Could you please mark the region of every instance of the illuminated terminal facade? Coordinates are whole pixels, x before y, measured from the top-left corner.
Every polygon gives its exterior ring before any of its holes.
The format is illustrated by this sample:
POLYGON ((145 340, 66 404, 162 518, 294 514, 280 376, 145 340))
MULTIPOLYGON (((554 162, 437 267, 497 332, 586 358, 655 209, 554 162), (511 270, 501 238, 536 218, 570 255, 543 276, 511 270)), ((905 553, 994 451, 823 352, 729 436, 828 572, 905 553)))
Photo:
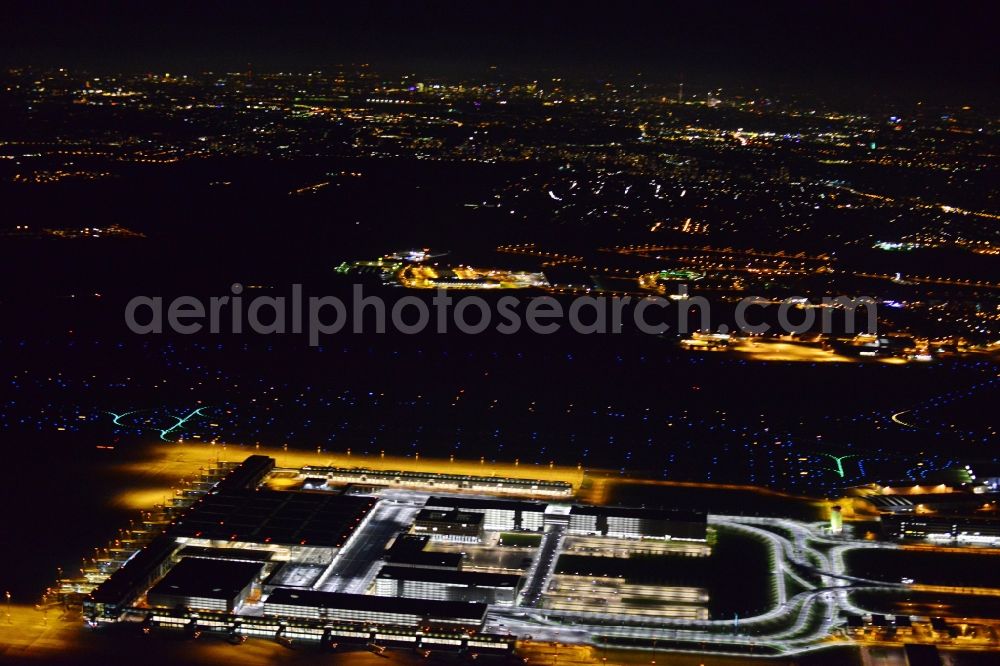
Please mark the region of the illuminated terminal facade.
POLYGON ((407 599, 391 599, 380 596, 336 593, 317 591, 299 591, 280 589, 268 596, 264 603, 264 615, 275 617, 294 617, 335 621, 370 623, 394 626, 448 626, 464 628, 478 628, 484 623, 487 608, 485 604, 407 599))
POLYGON ((881 517, 883 529, 890 538, 903 541, 912 540, 923 540, 946 545, 979 545, 1000 546, 1000 520, 993 516, 941 515, 901 514, 888 514, 881 517))
POLYGON ((568 533, 578 535, 592 535, 628 539, 641 539, 646 538, 672 540, 706 541, 707 517, 702 512, 658 510, 619 507, 573 506, 569 515, 568 533))
POLYGON ((191 558, 185 557, 166 574, 146 595, 149 606, 176 607, 233 612, 247 601, 251 595, 260 591, 261 574, 265 566, 263 562, 238 561, 229 559, 191 558))
POLYGON ((433 487, 442 492, 477 492, 494 495, 528 495, 549 498, 571 497, 573 490, 572 484, 563 481, 541 480, 494 476, 484 476, 396 470, 378 470, 363 468, 352 468, 308 466, 297 470, 299 477, 310 482, 311 486, 318 489, 325 485, 349 484, 370 485, 376 487, 421 488, 433 487))
POLYGON ((474 571, 454 571, 422 568, 386 566, 380 570, 375 582, 375 594, 388 597, 401 597, 419 599, 480 602, 508 606, 513 605, 523 580, 522 576, 474 571))
POLYGON ((450 510, 458 510, 471 513, 479 513, 483 515, 483 529, 490 531, 539 531, 543 529, 546 504, 539 502, 491 499, 472 497, 453 497, 435 496, 428 499, 425 507, 429 509, 450 510))

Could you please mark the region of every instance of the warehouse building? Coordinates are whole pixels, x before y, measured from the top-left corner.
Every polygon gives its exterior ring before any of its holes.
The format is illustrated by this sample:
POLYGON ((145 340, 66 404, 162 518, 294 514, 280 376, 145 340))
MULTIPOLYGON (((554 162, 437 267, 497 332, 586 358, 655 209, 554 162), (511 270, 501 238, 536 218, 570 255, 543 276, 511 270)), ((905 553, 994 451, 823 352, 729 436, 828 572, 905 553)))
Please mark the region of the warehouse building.
POLYGON ((466 571, 455 571, 387 566, 381 569, 375 581, 375 594, 385 597, 400 597, 431 600, 477 602, 509 606, 513 605, 523 579, 516 575, 466 571))

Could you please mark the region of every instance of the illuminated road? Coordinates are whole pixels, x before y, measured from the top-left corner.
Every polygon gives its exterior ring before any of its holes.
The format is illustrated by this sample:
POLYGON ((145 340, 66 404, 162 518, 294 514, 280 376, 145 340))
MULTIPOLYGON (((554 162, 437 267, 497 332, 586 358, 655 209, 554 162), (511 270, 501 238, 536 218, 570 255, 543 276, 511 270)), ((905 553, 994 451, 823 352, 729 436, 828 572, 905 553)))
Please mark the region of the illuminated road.
POLYGON ((406 530, 418 511, 416 507, 396 503, 389 501, 380 501, 352 539, 337 555, 332 563, 317 581, 313 588, 329 592, 342 592, 356 594, 364 593, 382 565, 381 556, 389 541, 395 534, 406 530))
POLYGON ((912 410, 904 410, 899 412, 898 412, 891 415, 891 420, 895 423, 902 426, 909 428, 915 428, 915 426, 902 420, 899 417, 911 411, 912 410))
POLYGON ((766 544, 771 552, 775 604, 768 612, 739 620, 738 625, 731 619, 699 620, 583 610, 554 609, 529 607, 529 594, 521 607, 491 607, 488 628, 495 631, 515 633, 531 639, 572 643, 605 644, 608 639, 632 639, 686 644, 684 650, 722 655, 746 655, 749 649, 761 654, 793 655, 840 644, 830 640, 834 628, 840 624, 846 614, 862 614, 866 612, 850 604, 848 592, 860 590, 896 590, 908 588, 900 583, 872 580, 848 575, 843 554, 856 548, 898 548, 894 545, 830 536, 822 531, 822 524, 809 524, 789 519, 727 516, 710 516, 710 524, 748 535, 766 544), (786 585, 789 579, 806 590, 790 597, 786 585))
POLYGON ((566 524, 550 524, 546 526, 537 554, 528 572, 522 593, 522 605, 529 607, 535 606, 546 589, 548 581, 556 565, 565 534, 566 524))
POLYGON ((1000 289, 1000 283, 991 283, 983 281, 977 281, 947 278, 943 277, 921 277, 895 274, 891 275, 887 274, 880 274, 857 272, 854 276, 872 279, 887 280, 899 284, 925 284, 992 289, 1000 289))

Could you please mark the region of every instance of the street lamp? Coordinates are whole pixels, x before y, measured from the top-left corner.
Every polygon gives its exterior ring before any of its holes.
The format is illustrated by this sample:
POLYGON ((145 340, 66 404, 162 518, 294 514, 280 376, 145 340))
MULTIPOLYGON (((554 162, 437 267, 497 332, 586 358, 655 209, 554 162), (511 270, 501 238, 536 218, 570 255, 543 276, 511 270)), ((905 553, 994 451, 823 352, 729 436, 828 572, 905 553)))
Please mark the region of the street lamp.
POLYGON ((7 610, 7 619, 8 623, 12 624, 11 617, 10 609, 11 599, 11 595, 10 591, 6 591, 5 594, 7 610))

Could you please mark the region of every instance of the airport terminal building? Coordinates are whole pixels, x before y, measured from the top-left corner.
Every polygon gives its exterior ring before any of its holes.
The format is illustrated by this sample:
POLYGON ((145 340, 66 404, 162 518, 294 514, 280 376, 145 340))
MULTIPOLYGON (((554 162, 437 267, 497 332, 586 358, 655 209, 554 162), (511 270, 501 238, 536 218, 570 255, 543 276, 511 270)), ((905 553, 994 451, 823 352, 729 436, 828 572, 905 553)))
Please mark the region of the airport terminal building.
MULTIPOLYGON (((85 619, 95 626, 138 616, 151 626, 224 631, 234 635, 376 642, 417 646, 432 643, 450 649, 511 650, 516 637, 483 634, 491 608, 499 614, 523 601, 526 588, 544 594, 552 567, 531 565, 557 557, 561 534, 616 538, 705 541, 706 514, 654 509, 588 506, 558 502, 475 496, 407 492, 400 495, 377 488, 361 494, 356 486, 331 487, 325 477, 309 474, 301 489, 275 490, 264 486, 276 463, 267 456, 250 456, 241 464, 219 466, 220 473, 205 476, 198 491, 173 507, 158 533, 91 592, 83 602, 85 619), (530 546, 510 546, 511 566, 488 550, 492 547, 503 549, 503 533, 530 533, 539 545, 532 556, 530 546)), ((298 472, 278 469, 284 479, 298 472)))

